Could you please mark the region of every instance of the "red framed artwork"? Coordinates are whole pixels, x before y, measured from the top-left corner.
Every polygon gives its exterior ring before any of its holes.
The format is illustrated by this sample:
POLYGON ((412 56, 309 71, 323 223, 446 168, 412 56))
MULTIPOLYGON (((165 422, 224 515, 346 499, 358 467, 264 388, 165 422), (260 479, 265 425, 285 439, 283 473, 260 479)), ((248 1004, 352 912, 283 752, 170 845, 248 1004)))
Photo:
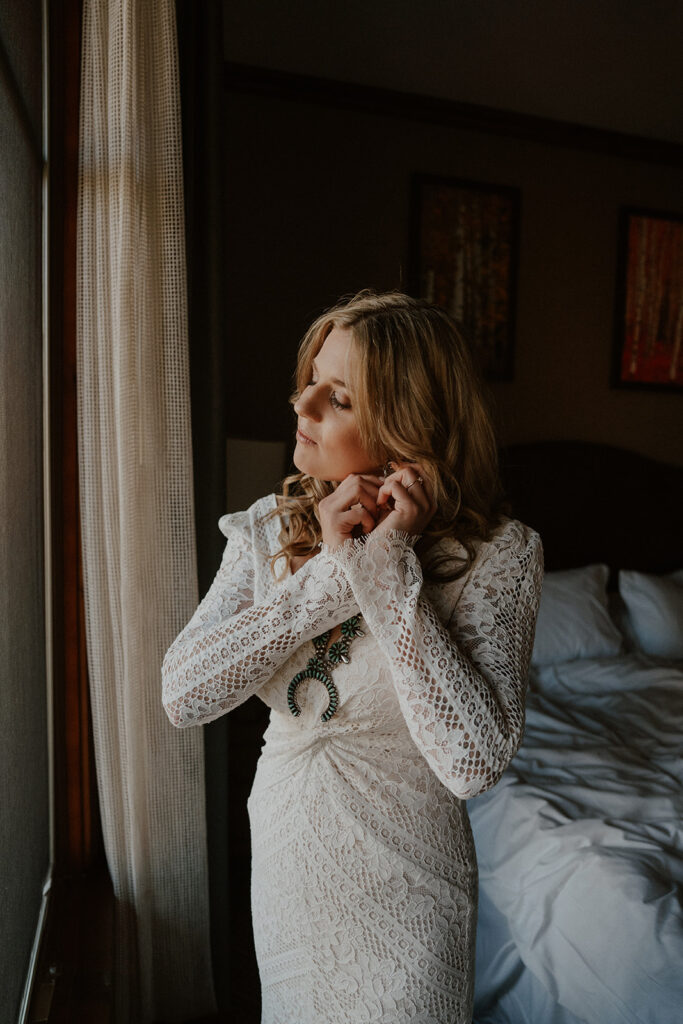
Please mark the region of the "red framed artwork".
POLYGON ((612 381, 612 387, 670 391, 683 389, 683 215, 623 207, 620 212, 616 325, 612 381))
POLYGON ((459 324, 485 376, 490 379, 509 380, 513 375, 516 292, 521 194, 518 188, 422 174, 413 177, 411 268, 411 286, 413 293, 447 309, 459 324))

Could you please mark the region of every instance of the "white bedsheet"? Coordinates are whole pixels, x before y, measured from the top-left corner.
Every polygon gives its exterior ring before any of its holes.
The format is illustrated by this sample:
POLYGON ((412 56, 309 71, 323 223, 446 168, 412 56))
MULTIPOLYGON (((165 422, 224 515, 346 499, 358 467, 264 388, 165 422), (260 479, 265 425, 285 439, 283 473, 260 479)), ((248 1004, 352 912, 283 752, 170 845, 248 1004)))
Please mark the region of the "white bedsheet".
MULTIPOLYGON (((683 700, 683 670, 632 654, 545 667, 533 673, 524 745, 496 788, 468 802, 477 848, 482 892, 506 921, 518 955, 553 1001, 587 1024, 675 1024, 683 1019, 683 700)), ((501 956, 501 989, 510 989, 513 958, 501 956)), ((495 948, 496 935, 481 935, 480 950, 495 948)))

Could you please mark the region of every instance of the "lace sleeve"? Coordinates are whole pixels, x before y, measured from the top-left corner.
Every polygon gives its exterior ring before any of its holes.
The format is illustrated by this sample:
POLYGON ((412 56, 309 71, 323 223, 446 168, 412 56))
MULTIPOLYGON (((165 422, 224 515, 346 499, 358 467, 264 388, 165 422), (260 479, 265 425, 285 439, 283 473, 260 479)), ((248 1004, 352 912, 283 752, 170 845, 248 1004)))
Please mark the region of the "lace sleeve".
POLYGON ((254 553, 246 537, 234 532, 228 538, 219 570, 209 590, 189 622, 166 652, 162 668, 162 698, 164 707, 172 724, 181 727, 208 722, 233 709, 258 690, 298 646, 359 611, 349 583, 333 558, 319 554, 308 562, 293 576, 286 578, 266 604, 254 604, 254 553))
POLYGON ((469 798, 494 786, 516 752, 523 734, 526 685, 542 578, 542 550, 539 535, 512 519, 496 540, 482 546, 447 625, 441 622, 429 601, 421 595, 423 574, 408 535, 395 531, 345 543, 330 553, 344 569, 364 617, 390 663, 401 708, 414 742, 440 780, 459 798, 469 798))

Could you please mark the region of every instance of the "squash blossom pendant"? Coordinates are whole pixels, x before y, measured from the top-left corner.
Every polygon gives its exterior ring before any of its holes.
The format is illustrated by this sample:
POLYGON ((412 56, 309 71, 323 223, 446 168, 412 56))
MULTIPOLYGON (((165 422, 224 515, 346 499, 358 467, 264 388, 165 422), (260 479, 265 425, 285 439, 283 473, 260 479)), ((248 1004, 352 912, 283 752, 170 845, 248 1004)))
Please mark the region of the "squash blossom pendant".
POLYGON ((296 691, 302 680, 311 678, 320 681, 327 689, 329 696, 329 703, 327 709, 321 716, 321 720, 324 724, 335 714, 339 705, 338 691, 331 677, 331 669, 341 662, 349 663, 349 648, 353 638, 365 635, 357 626, 362 615, 358 614, 341 623, 341 637, 331 645, 329 651, 325 652, 332 631, 329 630, 313 640, 315 653, 309 660, 305 668, 296 674, 288 686, 287 699, 289 710, 293 716, 298 717, 301 713, 301 709, 296 699, 296 691))

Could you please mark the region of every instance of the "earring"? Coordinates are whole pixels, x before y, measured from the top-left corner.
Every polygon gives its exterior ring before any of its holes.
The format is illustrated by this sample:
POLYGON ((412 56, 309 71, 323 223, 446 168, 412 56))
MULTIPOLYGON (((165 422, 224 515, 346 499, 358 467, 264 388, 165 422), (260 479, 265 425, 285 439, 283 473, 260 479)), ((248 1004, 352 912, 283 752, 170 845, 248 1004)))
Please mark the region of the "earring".
POLYGON ((392 465, 392 460, 387 460, 384 464, 382 468, 382 476, 386 478, 387 476, 391 474, 393 470, 392 465))

